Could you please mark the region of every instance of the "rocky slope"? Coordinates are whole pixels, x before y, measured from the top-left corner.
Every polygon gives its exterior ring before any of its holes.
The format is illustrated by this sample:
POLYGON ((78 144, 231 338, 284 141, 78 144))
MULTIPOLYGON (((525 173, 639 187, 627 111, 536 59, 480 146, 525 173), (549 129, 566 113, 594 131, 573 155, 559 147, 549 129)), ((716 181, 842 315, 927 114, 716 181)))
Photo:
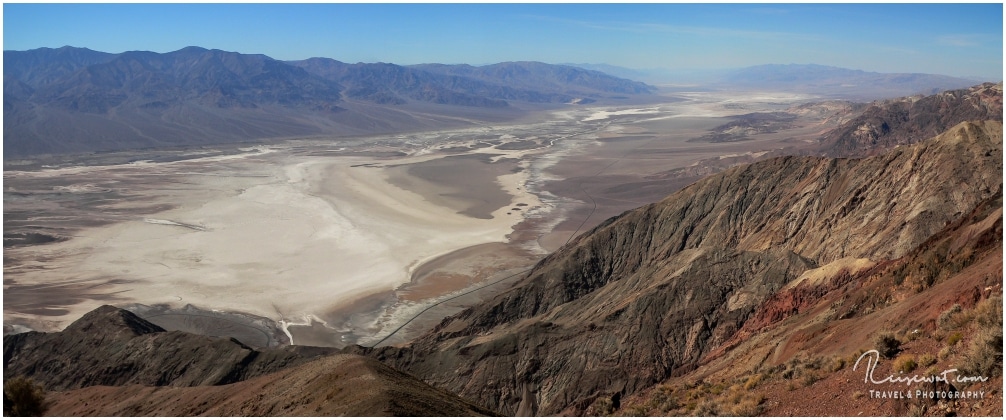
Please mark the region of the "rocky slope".
POLYGON ((671 378, 625 402, 620 410, 623 414, 648 415, 753 415, 761 413, 774 416, 937 415, 1002 416, 1002 197, 1001 190, 900 258, 877 262, 839 261, 792 282, 761 304, 737 334, 705 357, 700 368, 682 377, 671 378), (930 375, 956 368, 963 374, 988 377, 990 381, 971 384, 952 384, 962 392, 982 392, 981 398, 918 398, 907 400, 868 397, 869 389, 899 392, 933 389, 930 385, 863 384, 863 369, 852 369, 865 349, 878 348, 879 338, 886 335, 900 343, 894 357, 880 361, 876 377, 902 373, 930 375), (712 395, 717 388, 720 394, 701 401, 694 395, 712 395))
POLYGON ((968 88, 948 91, 928 96, 913 96, 871 103, 861 114, 825 135, 821 140, 821 150, 828 156, 866 156, 878 153, 896 146, 916 143, 937 135, 964 121, 985 120, 996 120, 1001 122, 1003 118, 1003 84, 986 83, 968 88))
POLYGON ((47 334, 31 332, 4 337, 4 380, 20 375, 28 377, 50 392, 51 414, 59 416, 142 416, 157 415, 180 416, 202 415, 221 416, 299 416, 303 415, 350 416, 396 415, 449 416, 493 415, 492 412, 429 385, 367 357, 335 354, 336 349, 292 346, 263 350, 252 349, 233 339, 214 338, 180 332, 167 332, 127 311, 105 305, 89 313, 60 332, 47 334))
POLYGON ((609 220, 543 260, 511 290, 443 321, 435 330, 405 348, 355 349, 505 414, 581 414, 604 398, 617 409, 621 400, 671 376, 685 374, 700 366, 705 356, 734 337, 769 297, 810 270, 850 260, 882 261, 900 258, 1002 190, 1002 121, 963 123, 932 140, 867 159, 840 159, 783 157, 735 168, 702 180, 663 200, 609 220))
POLYGON ((89 313, 60 332, 52 333, 27 332, 4 337, 4 380, 20 375, 30 377, 48 390, 63 390, 97 385, 114 386, 132 384, 155 386, 187 386, 228 384, 301 364, 325 354, 335 353, 333 349, 294 346, 273 349, 255 350, 233 339, 208 337, 180 332, 169 332, 127 311, 106 305, 89 313))
POLYGON ((137 385, 117 387, 97 386, 51 394, 52 406, 47 414, 59 416, 354 416, 485 416, 493 413, 395 370, 373 359, 352 355, 334 355, 324 357, 293 368, 243 381, 221 386, 171 387, 148 387, 137 385))

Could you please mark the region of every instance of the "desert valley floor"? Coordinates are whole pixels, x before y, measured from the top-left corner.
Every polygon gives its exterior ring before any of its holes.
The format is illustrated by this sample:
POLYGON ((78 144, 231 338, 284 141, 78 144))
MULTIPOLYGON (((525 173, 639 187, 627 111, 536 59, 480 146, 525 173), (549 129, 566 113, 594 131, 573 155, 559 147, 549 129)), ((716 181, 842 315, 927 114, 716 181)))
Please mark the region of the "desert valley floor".
POLYGON ((738 96, 706 92, 679 92, 663 103, 624 108, 571 108, 540 112, 517 122, 445 131, 355 138, 295 139, 261 145, 95 154, 53 161, 4 162, 4 330, 54 331, 105 302, 127 308, 168 329, 232 336, 257 347, 287 343, 332 346, 402 343, 467 304, 508 286, 508 281, 573 236, 623 211, 657 200, 709 173, 757 158, 772 150, 800 148, 839 123, 839 112, 828 105, 793 107, 813 98, 789 94, 753 93, 738 96), (752 130, 740 141, 711 141, 710 132, 744 114, 788 110, 798 117, 768 130, 752 130), (453 297, 460 297, 424 312, 431 304, 453 297))

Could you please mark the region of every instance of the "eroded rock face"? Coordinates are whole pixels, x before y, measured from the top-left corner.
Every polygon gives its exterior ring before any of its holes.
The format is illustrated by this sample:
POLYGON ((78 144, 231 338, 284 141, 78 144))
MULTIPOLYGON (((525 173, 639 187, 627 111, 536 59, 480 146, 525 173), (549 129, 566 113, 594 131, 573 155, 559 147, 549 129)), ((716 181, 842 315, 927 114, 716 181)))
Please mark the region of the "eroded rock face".
POLYGON ((861 115, 845 123, 822 138, 822 151, 831 156, 866 156, 880 153, 894 146, 912 144, 931 138, 964 121, 992 120, 1003 121, 1003 84, 987 83, 970 88, 948 91, 925 97, 917 96, 876 102, 869 105, 861 115))
POLYGON ((777 158, 730 170, 702 180, 660 202, 640 208, 607 221, 542 261, 511 290, 448 319, 407 348, 355 349, 505 414, 581 414, 599 397, 609 397, 613 402, 670 376, 692 370, 707 352, 731 338, 769 296, 808 270, 845 258, 884 260, 900 257, 1002 189, 1002 121, 964 122, 935 139, 869 159, 777 158))

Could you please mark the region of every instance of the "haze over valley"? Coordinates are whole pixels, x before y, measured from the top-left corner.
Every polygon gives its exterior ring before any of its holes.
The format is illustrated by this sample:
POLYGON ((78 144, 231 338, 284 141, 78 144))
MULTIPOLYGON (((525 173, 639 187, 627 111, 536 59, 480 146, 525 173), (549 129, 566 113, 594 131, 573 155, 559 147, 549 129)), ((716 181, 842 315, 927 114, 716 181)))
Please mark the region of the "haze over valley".
MULTIPOLYGON (((1001 44, 1001 23, 981 18, 967 36, 951 23, 930 35, 910 31, 945 14, 974 15, 971 6, 741 7, 685 5, 456 5, 237 5, 5 6, 4 12, 52 31, 51 35, 5 19, 4 84, 4 379, 6 388, 38 386, 48 402, 37 407, 57 415, 425 415, 577 415, 992 415, 1002 415, 1002 78, 989 74, 997 56, 959 55, 1001 44), (206 34, 174 13, 221 8, 280 26, 260 25, 290 49, 277 49, 257 34, 216 45, 189 42, 170 48, 151 29, 148 48, 94 36, 94 45, 32 44, 80 24, 67 11, 102 16, 158 11, 177 33, 206 34), (910 388, 931 398, 888 398, 896 384, 865 383, 856 358, 878 349, 878 376, 954 370, 972 379, 910 388), (365 21, 386 23, 387 33, 366 32, 367 52, 345 43, 343 32, 365 21), (344 49, 346 58, 306 48, 290 34, 301 30, 344 49), (499 18, 477 29, 459 18, 493 12, 499 18), (850 34, 820 16, 833 16, 866 33, 850 34), (449 33, 470 35, 444 38, 416 16, 426 16, 449 33), (865 25, 886 16, 901 32, 865 25), (933 64, 955 56, 961 68, 933 64), (695 17, 686 26, 672 10, 695 17)), ((5 390, 5 416, 22 411, 5 390)))

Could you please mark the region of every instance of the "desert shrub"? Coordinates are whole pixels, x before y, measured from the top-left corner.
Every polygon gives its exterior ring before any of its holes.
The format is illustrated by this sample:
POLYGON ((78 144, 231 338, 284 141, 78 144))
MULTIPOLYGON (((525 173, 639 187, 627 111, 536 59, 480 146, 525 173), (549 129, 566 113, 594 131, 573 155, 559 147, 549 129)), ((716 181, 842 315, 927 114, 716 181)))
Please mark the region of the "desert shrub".
POLYGON ((633 406, 624 410, 621 414, 628 417, 643 417, 647 416, 646 408, 639 406, 633 406))
POLYGON ((974 309, 974 319, 982 329, 992 327, 1002 329, 1003 320, 1002 305, 1002 296, 994 296, 979 303, 974 309))
POLYGON ((912 372, 918 365, 913 355, 903 355, 894 360, 894 369, 899 372, 908 373, 912 372))
POLYGON ((903 343, 907 342, 911 342, 921 337, 922 335, 922 329, 914 329, 903 334, 901 340, 903 343))
POLYGON ((994 377, 1002 376, 1003 350, 1003 329, 999 328, 982 327, 972 340, 964 354, 963 364, 960 369, 962 373, 973 376, 994 377))
POLYGON ((804 386, 809 386, 818 381, 821 378, 814 372, 809 372, 802 376, 802 382, 804 386))
POLYGON ((962 312, 962 307, 958 304, 954 304, 952 307, 945 311, 940 314, 937 320, 937 326, 941 329, 950 329, 954 327, 950 324, 953 320, 954 315, 962 312))
POLYGON ((725 397, 725 401, 731 404, 736 404, 740 403, 742 399, 746 396, 746 392, 743 391, 743 387, 739 385, 735 385, 730 387, 729 391, 725 397))
POLYGON ((761 414, 763 407, 762 408, 763 397, 759 396, 749 398, 745 398, 731 408, 730 412, 733 416, 742 417, 753 417, 761 414))
POLYGON ((918 364, 923 367, 928 367, 934 365, 937 361, 936 357, 931 354, 927 353, 922 355, 918 359, 918 364))
POLYGON ((960 332, 953 332, 948 336, 946 341, 949 346, 954 346, 963 338, 963 334, 960 332))
POLYGON ((664 392, 657 392, 651 400, 651 405, 657 410, 662 413, 666 413, 672 410, 680 408, 680 405, 674 397, 664 392))
POLYGON ((744 385, 744 390, 750 390, 755 388, 761 383, 764 378, 764 374, 757 374, 750 376, 747 380, 744 385))
POLYGON ((901 348, 901 341, 896 338, 892 333, 883 333, 875 340, 875 349, 883 356, 887 358, 892 358, 900 352, 901 348))
POLYGON ((948 346, 941 348, 941 349, 938 353, 938 358, 941 360, 947 360, 950 356, 954 354, 953 348, 949 346, 948 346))
POLYGON ((846 358, 839 357, 835 357, 832 361, 829 368, 831 372, 837 372, 845 368, 847 364, 846 358))
POLYGON ((605 416, 614 412, 614 405, 611 399, 606 397, 595 399, 595 401, 585 410, 585 415, 590 417, 605 416))
POLYGON ((703 416, 720 416, 720 404, 716 401, 709 399, 701 401, 697 404, 694 410, 690 415, 698 417, 703 416))
POLYGON ((20 376, 11 379, 4 382, 3 391, 4 396, 3 407, 3 415, 16 417, 25 416, 37 417, 43 415, 48 407, 44 390, 29 379, 20 376))

